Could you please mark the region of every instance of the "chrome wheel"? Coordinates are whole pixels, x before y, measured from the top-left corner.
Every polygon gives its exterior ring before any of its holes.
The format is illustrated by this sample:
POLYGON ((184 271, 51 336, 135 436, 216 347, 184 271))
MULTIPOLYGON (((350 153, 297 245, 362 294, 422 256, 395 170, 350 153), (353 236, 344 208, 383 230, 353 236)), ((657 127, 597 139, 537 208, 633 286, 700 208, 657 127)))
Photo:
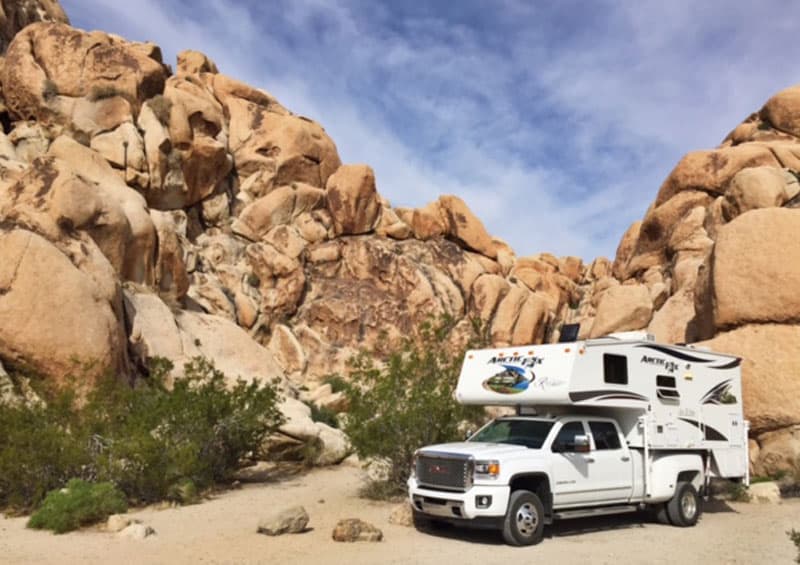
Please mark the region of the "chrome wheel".
POLYGON ((516 524, 518 532, 525 537, 531 537, 536 531, 539 520, 537 511, 533 504, 526 502, 519 507, 516 514, 516 524))
POLYGON ((681 498, 681 507, 683 515, 687 520, 693 519, 697 511, 697 503, 693 493, 686 491, 681 498))

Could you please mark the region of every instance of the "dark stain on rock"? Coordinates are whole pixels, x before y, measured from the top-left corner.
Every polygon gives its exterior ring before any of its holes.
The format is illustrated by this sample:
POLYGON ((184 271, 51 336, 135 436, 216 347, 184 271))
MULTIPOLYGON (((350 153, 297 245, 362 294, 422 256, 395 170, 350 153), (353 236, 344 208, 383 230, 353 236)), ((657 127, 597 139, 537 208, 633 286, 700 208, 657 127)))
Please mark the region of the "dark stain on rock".
POLYGON ((706 170, 712 173, 716 174, 727 165, 729 161, 728 157, 723 155, 718 152, 713 152, 709 157, 705 167, 706 170))
POLYGON ((42 185, 36 193, 35 195, 38 199, 49 193, 52 188, 53 184, 59 173, 55 167, 53 158, 39 158, 34 161, 34 167, 36 167, 37 176, 41 179, 42 185))

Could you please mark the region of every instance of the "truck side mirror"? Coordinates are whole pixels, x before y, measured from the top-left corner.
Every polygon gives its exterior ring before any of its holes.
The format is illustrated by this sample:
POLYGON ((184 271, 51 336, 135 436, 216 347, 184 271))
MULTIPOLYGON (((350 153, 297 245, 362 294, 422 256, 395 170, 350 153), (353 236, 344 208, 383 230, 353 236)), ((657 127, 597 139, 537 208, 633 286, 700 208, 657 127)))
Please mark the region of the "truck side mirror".
POLYGON ((466 431, 464 439, 467 440, 473 435, 474 435, 475 431, 471 429, 470 429, 466 431))
POLYGON ((576 435, 574 438, 574 451, 580 453, 586 453, 590 451, 590 441, 588 435, 576 435))

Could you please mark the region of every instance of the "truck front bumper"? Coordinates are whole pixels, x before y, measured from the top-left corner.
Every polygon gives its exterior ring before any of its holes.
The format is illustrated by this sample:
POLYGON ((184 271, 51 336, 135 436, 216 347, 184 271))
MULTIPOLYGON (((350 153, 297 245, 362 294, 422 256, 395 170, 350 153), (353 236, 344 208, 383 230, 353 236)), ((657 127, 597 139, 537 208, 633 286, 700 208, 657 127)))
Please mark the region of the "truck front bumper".
POLYGON ((431 517, 454 520, 470 520, 482 518, 502 518, 506 512, 509 496, 509 485, 488 485, 476 484, 465 492, 456 492, 436 490, 429 487, 420 487, 412 476, 408 481, 410 502, 415 510, 431 517))

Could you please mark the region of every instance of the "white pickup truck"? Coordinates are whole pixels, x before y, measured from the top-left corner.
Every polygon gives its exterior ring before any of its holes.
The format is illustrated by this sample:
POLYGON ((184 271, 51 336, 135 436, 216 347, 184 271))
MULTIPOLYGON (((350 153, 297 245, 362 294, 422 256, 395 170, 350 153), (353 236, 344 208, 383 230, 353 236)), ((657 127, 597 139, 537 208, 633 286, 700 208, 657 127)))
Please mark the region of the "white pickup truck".
POLYGON ((748 454, 748 426, 742 407, 741 358, 702 348, 654 343, 652 336, 640 333, 623 333, 586 341, 467 351, 454 396, 462 404, 516 407, 516 416, 493 420, 465 442, 427 446, 418 450, 407 486, 417 522, 436 520, 501 529, 508 544, 531 545, 542 539, 544 525, 556 519, 626 512, 649 508, 655 510, 660 520, 679 526, 693 526, 702 512, 698 495, 706 492, 710 477, 749 483, 748 454))
POLYGON ((699 495, 705 480, 703 457, 697 453, 666 452, 649 454, 652 465, 649 485, 643 464, 645 457, 644 450, 629 448, 615 420, 602 417, 574 415, 564 415, 557 417, 504 417, 492 421, 464 442, 428 446, 417 451, 408 484, 417 526, 434 521, 501 529, 506 542, 512 545, 532 545, 542 540, 544 526, 556 519, 635 511, 647 505, 676 526, 694 526, 701 512, 699 495))

